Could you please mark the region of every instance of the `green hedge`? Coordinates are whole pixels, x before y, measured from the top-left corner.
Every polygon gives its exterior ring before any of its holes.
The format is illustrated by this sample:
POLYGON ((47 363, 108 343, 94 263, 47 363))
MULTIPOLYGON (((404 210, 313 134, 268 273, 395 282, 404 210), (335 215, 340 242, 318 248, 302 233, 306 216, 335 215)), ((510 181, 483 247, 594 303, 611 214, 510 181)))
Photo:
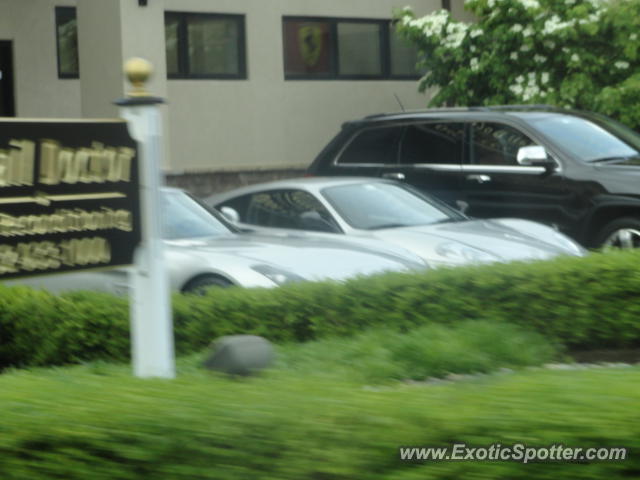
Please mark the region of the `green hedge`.
POLYGON ((45 365, 58 365, 98 359, 121 360, 128 358, 130 350, 128 316, 128 303, 125 299, 93 292, 74 292, 58 297, 44 291, 35 290, 25 287, 2 287, 0 291, 0 369, 10 366, 45 365))
POLYGON ((371 325, 385 325, 404 330, 430 322, 449 323, 467 319, 489 319, 521 324, 534 329, 572 348, 640 346, 640 252, 613 252, 606 254, 594 254, 583 258, 567 257, 544 262, 500 264, 486 266, 444 269, 420 274, 390 274, 350 281, 343 285, 329 283, 296 285, 274 291, 257 290, 213 291, 208 296, 196 299, 177 298, 174 305, 179 341, 190 344, 222 334, 248 330, 278 341, 305 340, 332 335, 346 335, 361 331, 371 325))
POLYGON ((267 374, 260 378, 232 381, 191 370, 181 372, 176 381, 132 379, 126 367, 106 367, 95 372, 88 366, 33 372, 18 371, 0 376, 0 479, 5 480, 112 480, 160 479, 165 480, 303 480, 418 480, 431 479, 540 480, 633 479, 640 473, 640 370, 636 368, 614 368, 585 371, 540 371, 488 376, 449 385, 426 386, 404 385, 374 389, 318 377, 267 374), (473 447, 519 443, 540 447, 560 443, 569 447, 630 447, 630 458, 621 462, 566 463, 458 462, 400 463, 397 448, 413 446, 446 446, 463 441, 473 447))
MULTIPOLYGON (((277 341, 302 341, 334 335, 348 335, 365 330, 368 326, 383 325, 405 331, 430 322, 446 324, 463 320, 487 319, 525 325, 573 349, 631 347, 640 346, 640 252, 614 252, 579 258, 560 258, 547 262, 502 264, 439 270, 415 274, 388 274, 352 280, 344 284, 330 282, 298 284, 276 289, 243 289, 213 290, 203 297, 176 295, 173 300, 177 352, 184 353, 200 349, 217 336, 236 333, 253 333, 277 341)), ((0 368, 8 366, 60 364, 95 359, 125 359, 128 355, 128 307, 125 299, 87 292, 72 293, 56 297, 47 293, 12 287, 0 289, 0 368)))

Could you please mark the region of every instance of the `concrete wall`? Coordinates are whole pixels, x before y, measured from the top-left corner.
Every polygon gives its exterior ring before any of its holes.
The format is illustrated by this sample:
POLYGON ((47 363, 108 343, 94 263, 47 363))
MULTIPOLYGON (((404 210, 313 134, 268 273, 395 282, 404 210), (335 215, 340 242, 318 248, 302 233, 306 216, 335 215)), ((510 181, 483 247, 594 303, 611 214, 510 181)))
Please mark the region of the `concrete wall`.
MULTIPOLYGON (((171 171, 231 170, 282 167, 303 167, 309 164, 322 147, 338 130, 342 122, 373 113, 400 110, 395 93, 407 108, 420 108, 426 104, 428 98, 417 93, 416 81, 332 81, 284 80, 282 33, 282 15, 390 18, 392 9, 407 4, 396 0, 304 0, 219 0, 215 2, 204 2, 200 0, 164 0, 167 10, 221 13, 246 13, 248 80, 168 80, 168 96, 170 104, 171 171)), ((441 7, 439 0, 413 0, 417 13, 427 13, 441 7)))
POLYGON ((161 97, 167 97, 164 38, 164 10, 162 1, 154 1, 144 8, 139 7, 137 1, 127 0, 79 0, 77 9, 81 78, 81 95, 82 113, 84 117, 109 117, 118 115, 118 109, 113 103, 114 99, 122 98, 130 88, 123 74, 123 65, 126 59, 134 57, 144 57, 154 65, 154 73, 147 86, 148 90, 161 97))
POLYGON ((78 79, 58 79, 55 27, 55 6, 73 6, 77 2, 70 0, 58 0, 54 2, 47 0, 0 0, 0 40, 9 40, 13 41, 15 98, 16 114, 21 117, 56 117, 63 118, 80 116, 80 84, 78 79))

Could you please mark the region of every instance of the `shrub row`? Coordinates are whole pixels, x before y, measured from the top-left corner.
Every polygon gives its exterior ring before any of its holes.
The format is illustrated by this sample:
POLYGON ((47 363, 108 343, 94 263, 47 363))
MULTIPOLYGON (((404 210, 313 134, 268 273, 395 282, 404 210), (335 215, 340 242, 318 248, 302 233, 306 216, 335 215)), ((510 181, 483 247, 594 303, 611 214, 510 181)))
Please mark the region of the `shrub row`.
POLYGON ((416 274, 388 274, 353 280, 341 285, 333 283, 299 284, 273 291, 255 290, 213 291, 201 298, 175 298, 174 307, 178 343, 194 345, 221 334, 248 331, 279 341, 301 341, 333 335, 348 335, 374 325, 384 325, 405 331, 426 323, 447 324, 464 320, 488 319, 523 325, 571 348, 635 347, 640 345, 640 252, 613 252, 605 254, 593 254, 585 258, 565 257, 543 262, 500 264, 475 267, 452 268, 416 274))
MULTIPOLYGON (((501 264, 440 270, 413 274, 392 273, 352 280, 342 284, 332 282, 296 284, 276 289, 239 289, 213 290, 201 297, 176 295, 173 300, 175 334, 178 353, 184 353, 200 349, 217 336, 238 333, 258 334, 277 342, 302 341, 334 335, 351 335, 374 325, 384 325, 404 332, 427 323, 447 324, 464 320, 486 319, 523 325, 573 349, 635 347, 640 345, 640 252, 613 252, 580 258, 560 258, 545 262, 501 264)), ((0 368, 8 366, 61 364, 101 358, 124 359, 129 355, 127 299, 89 292, 76 292, 57 297, 47 293, 18 287, 0 288, 0 368)))
POLYGON ((196 371, 182 374, 174 381, 132 379, 124 366, 118 375, 109 366, 94 374, 88 366, 32 372, 19 371, 0 376, 0 407, 4 413, 0 429, 0 478, 7 480, 164 479, 366 480, 377 479, 414 480, 476 479, 499 480, 525 479, 532 480, 564 479, 579 480, 637 478, 640 471, 640 425, 637 408, 640 401, 640 371, 636 368, 614 368, 585 371, 543 371, 491 376, 442 386, 398 385, 394 388, 364 389, 359 385, 316 377, 271 375, 240 382, 213 377, 196 371), (523 443, 530 447, 548 447, 556 443, 575 448, 626 447, 631 450, 626 460, 615 462, 561 462, 521 464, 507 461, 406 463, 399 460, 399 447, 446 446, 461 442, 473 448, 523 443))

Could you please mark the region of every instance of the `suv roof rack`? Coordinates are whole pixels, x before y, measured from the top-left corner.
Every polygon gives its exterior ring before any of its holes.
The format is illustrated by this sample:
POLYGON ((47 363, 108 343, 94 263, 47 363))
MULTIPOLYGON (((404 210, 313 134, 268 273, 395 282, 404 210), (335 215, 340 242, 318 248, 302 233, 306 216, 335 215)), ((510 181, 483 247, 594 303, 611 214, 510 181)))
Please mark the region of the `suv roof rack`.
POLYGON ((546 104, 516 104, 512 105, 499 105, 479 106, 469 107, 470 110, 489 110, 487 111, 496 110, 500 111, 517 110, 562 110, 562 108, 557 106, 546 104))
POLYGON ((374 114, 363 117, 361 120, 367 120, 392 116, 398 116, 425 113, 441 112, 444 113, 448 112, 491 111, 514 111, 518 110, 523 111, 539 110, 552 111, 565 111, 566 109, 557 106, 546 104, 515 104, 511 105, 500 105, 478 106, 444 107, 418 109, 414 109, 398 112, 390 112, 374 114))
POLYGON ((468 107, 439 107, 416 109, 408 109, 403 111, 395 112, 390 112, 367 115, 362 119, 371 119, 393 115, 413 114, 420 113, 443 112, 460 112, 469 111, 476 107, 468 107))

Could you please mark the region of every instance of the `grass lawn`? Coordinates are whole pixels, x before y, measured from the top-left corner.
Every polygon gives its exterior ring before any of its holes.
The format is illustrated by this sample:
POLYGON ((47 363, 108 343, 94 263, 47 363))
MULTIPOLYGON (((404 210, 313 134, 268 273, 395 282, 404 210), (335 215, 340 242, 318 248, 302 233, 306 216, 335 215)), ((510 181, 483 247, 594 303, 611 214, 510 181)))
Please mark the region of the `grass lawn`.
MULTIPOLYGON (((390 381, 372 386, 353 374, 353 365, 341 368, 338 361, 303 360, 296 346, 283 347, 277 367, 256 377, 233 380, 199 369, 202 354, 180 359, 175 381, 131 378, 129 366, 99 363, 73 367, 10 371, 0 376, 0 476, 1 480, 58 478, 73 479, 359 479, 559 479, 635 478, 640 474, 640 462, 637 457, 640 441, 640 367, 598 368, 568 371, 524 368, 513 373, 494 373, 463 381, 438 384, 414 384, 390 381), (457 441, 476 446, 522 442, 536 447, 559 443, 575 447, 620 446, 631 447, 631 458, 625 462, 533 464, 506 462, 460 462, 402 463, 397 456, 399 446, 446 446, 457 441)), ((328 346, 311 346, 317 352, 328 346)))

